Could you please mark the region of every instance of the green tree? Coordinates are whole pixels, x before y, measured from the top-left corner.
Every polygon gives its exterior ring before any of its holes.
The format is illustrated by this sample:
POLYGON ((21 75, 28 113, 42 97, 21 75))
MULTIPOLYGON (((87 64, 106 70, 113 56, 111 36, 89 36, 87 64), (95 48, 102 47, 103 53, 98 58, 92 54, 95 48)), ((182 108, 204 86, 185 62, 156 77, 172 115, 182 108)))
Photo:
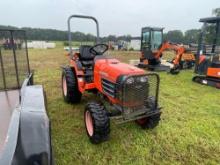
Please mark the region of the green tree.
MULTIPOLYGON (((212 44, 214 40, 216 37, 216 26, 213 24, 208 24, 207 27, 205 38, 206 45, 207 44, 212 44)), ((215 16, 220 16, 220 8, 216 8, 212 10, 212 14, 215 16)), ((218 42, 220 42, 219 40, 218 42)))
POLYGON ((106 38, 109 38, 106 40, 111 41, 117 41, 117 37, 114 35, 110 35, 106 38))
POLYGON ((187 30, 184 35, 184 43, 188 43, 186 44, 191 43, 197 43, 198 41, 199 34, 200 30, 196 29, 189 29, 191 30, 187 30))
POLYGON ((212 10, 212 14, 216 16, 220 16, 220 8, 216 8, 212 10))
POLYGON ((178 30, 171 30, 173 31, 168 31, 167 35, 166 33, 166 38, 165 39, 172 42, 178 43, 182 43, 184 38, 183 35, 182 31, 178 30))

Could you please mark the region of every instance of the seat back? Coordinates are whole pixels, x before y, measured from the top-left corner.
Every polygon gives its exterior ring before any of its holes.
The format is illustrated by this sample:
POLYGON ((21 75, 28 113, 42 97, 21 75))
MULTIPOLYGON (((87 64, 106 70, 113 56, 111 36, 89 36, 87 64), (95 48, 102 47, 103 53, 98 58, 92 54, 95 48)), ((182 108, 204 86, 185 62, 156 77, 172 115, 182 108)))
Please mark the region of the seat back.
POLYGON ((92 46, 87 45, 84 45, 80 46, 80 52, 79 59, 82 61, 89 61, 94 60, 94 58, 95 56, 89 52, 89 51, 91 47, 92 46))

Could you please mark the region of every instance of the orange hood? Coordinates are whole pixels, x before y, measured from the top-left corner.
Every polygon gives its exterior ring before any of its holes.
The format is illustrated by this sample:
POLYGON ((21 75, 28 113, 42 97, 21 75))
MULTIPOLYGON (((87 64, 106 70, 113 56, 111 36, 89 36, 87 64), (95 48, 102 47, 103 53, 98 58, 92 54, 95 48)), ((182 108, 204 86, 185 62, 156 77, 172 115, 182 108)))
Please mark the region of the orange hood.
POLYGON ((94 69, 96 73, 94 74, 100 74, 100 76, 107 78, 115 82, 116 81, 118 76, 123 75, 138 75, 146 73, 144 72, 145 71, 134 66, 124 63, 123 63, 116 59, 97 59, 95 63, 95 69, 94 69))

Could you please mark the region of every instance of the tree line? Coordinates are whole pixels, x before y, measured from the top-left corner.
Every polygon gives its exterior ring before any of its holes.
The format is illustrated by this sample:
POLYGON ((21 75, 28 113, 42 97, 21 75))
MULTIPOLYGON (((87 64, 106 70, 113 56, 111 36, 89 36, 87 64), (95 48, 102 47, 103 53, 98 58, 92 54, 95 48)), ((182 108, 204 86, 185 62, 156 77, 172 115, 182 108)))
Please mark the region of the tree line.
MULTIPOLYGON (((57 30, 53 29, 47 29, 35 28, 26 27, 22 28, 19 28, 26 31, 26 35, 28 40, 35 40, 54 41, 65 41, 67 40, 68 32, 66 31, 57 30)), ((198 39, 199 30, 197 29, 190 29, 192 30, 187 30, 184 34, 182 31, 178 30, 169 31, 166 33, 164 33, 164 39, 167 40, 174 42, 181 43, 196 43, 198 39)), ((95 41, 97 37, 91 34, 87 34, 80 32, 72 32, 72 37, 74 41, 95 41)), ((120 40, 129 41, 133 38, 131 35, 115 36, 117 35, 111 35, 103 37, 100 38, 102 42, 114 41, 115 42, 120 40)), ((0 29, 18 29, 17 27, 7 26, 0 26, 0 29)), ((2 38, 1 34, 0 32, 0 37, 2 38)), ((139 37, 134 37, 137 38, 141 38, 139 37)))
MULTIPOLYGON (((28 27, 19 28, 12 26, 8 26, 0 25, 0 29, 19 29, 24 30, 26 31, 26 35, 28 40, 35 40, 54 41, 66 41, 68 37, 68 32, 66 31, 57 30, 53 29, 32 28, 28 27)), ((74 41, 94 41, 96 40, 96 36, 93 35, 88 33, 89 34, 87 34, 80 32, 76 31, 78 32, 72 32, 71 34, 74 41)), ((112 41, 116 41, 121 40, 130 41, 132 37, 130 35, 118 36, 113 35, 109 35, 109 36, 100 38, 103 42, 112 41)), ((0 38, 4 37, 2 32, 1 34, 0 32, 0 38)))

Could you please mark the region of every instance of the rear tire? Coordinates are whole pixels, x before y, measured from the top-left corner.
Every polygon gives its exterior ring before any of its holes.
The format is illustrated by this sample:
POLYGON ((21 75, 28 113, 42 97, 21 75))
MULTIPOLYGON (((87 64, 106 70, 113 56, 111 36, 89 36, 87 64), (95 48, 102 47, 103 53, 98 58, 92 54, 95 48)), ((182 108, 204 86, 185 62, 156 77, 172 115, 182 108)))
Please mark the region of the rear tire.
POLYGON ((87 134, 90 140, 93 144, 97 144, 102 142, 108 140, 110 132, 110 120, 107 112, 105 108, 102 104, 95 102, 91 102, 87 104, 84 113, 84 120, 87 134))
POLYGON ((136 120, 136 123, 142 127, 144 129, 151 129, 155 128, 159 123, 161 114, 160 112, 159 114, 157 114, 144 118, 136 120))
POLYGON ((65 102, 70 103, 79 103, 81 101, 81 97, 82 95, 78 88, 78 85, 76 76, 74 72, 70 67, 67 67, 63 69, 62 76, 62 89, 63 95, 65 102))

